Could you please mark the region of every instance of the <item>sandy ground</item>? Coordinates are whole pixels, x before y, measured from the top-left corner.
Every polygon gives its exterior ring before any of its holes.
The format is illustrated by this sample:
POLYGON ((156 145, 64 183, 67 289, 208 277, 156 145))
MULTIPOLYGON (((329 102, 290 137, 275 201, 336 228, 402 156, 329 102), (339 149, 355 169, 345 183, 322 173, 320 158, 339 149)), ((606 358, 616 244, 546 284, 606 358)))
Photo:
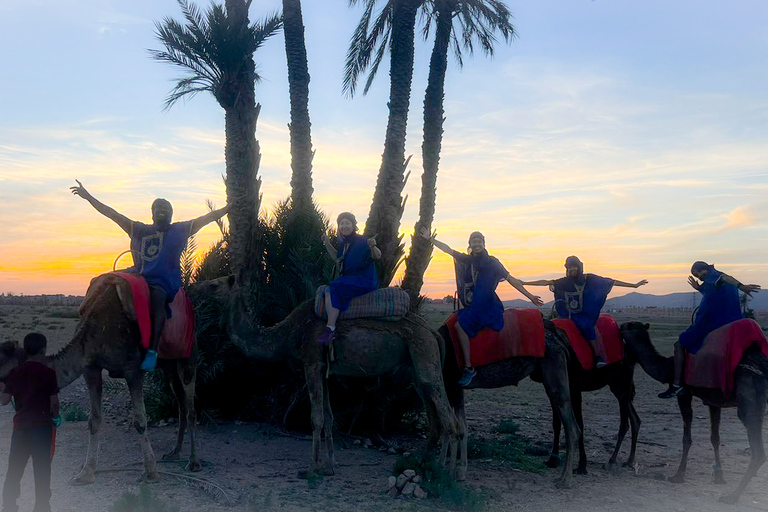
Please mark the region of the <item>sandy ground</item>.
MULTIPOLYGON (((726 487, 712 484, 712 450, 709 442, 707 409, 699 403, 695 403, 694 444, 690 453, 687 482, 677 486, 662 479, 673 474, 679 461, 682 424, 674 401, 660 401, 655 395, 664 388, 639 370, 636 379, 638 394, 635 404, 642 420, 637 471, 624 468, 610 470, 604 467, 614 445, 618 421, 617 404, 608 389, 584 395, 589 476, 575 476, 571 490, 556 490, 553 484, 557 469, 538 474, 517 471, 500 461, 471 459, 467 484, 486 497, 484 510, 576 511, 623 510, 665 511, 768 510, 768 467, 763 467, 736 507, 721 506, 716 499, 734 486, 749 464, 746 433, 733 410, 724 411, 721 431, 726 487)), ((337 472, 311 488, 307 482, 296 478, 297 471, 307 466, 310 445, 306 439, 281 435, 264 424, 222 423, 200 430, 199 447, 205 469, 194 475, 220 485, 236 502, 232 506, 197 486, 169 476, 151 487, 153 493, 182 510, 209 511, 251 511, 272 510, 305 511, 461 510, 460 506, 434 499, 392 498, 386 495, 386 482, 397 456, 355 445, 350 438, 337 439, 337 472)), ((106 511, 126 491, 136 492, 141 466, 141 456, 136 433, 127 429, 127 391, 118 383, 108 386, 100 458, 100 472, 94 485, 76 488, 67 483, 83 464, 87 445, 87 422, 65 423, 59 431, 52 486, 55 512, 106 511)), ((471 436, 490 435, 502 419, 512 419, 521 426, 521 434, 545 447, 551 436, 551 413, 542 387, 526 379, 518 388, 469 391, 466 399, 471 436)), ((31 330, 40 330, 50 338, 49 353, 59 348, 70 338, 77 320, 49 317, 42 307, 0 306, 0 340, 20 339, 31 330)), ((5 477, 13 411, 8 407, 0 409, 0 479, 5 477)), ((150 437, 157 455, 171 449, 176 431, 171 425, 150 427, 150 437)), ((654 325, 657 344, 668 353, 676 320, 658 320, 654 325)), ((87 409, 87 395, 82 378, 61 392, 61 401, 82 404, 87 409)), ((33 490, 30 466, 22 487, 21 510, 31 511, 33 490)), ((422 448, 424 441, 419 437, 399 439, 406 449, 422 448)), ((182 472, 180 463, 163 463, 162 471, 182 472)), ((626 459, 629 444, 626 439, 620 460, 626 459)))

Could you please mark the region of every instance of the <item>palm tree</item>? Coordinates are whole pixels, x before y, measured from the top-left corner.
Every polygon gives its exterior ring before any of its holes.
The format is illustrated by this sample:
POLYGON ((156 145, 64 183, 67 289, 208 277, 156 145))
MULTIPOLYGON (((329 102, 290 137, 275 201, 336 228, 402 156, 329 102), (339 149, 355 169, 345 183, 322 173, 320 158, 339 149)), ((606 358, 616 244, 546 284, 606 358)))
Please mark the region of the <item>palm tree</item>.
POLYGON ((348 52, 344 76, 344 91, 351 96, 355 94, 359 78, 368 69, 369 73, 364 92, 368 91, 388 47, 390 51, 390 84, 389 115, 381 166, 365 230, 367 236, 375 235, 382 252, 382 263, 379 269, 381 286, 387 286, 402 258, 403 247, 399 233, 400 222, 405 204, 401 194, 405 184, 405 150, 406 130, 413 72, 415 29, 417 12, 426 0, 387 0, 371 26, 373 12, 378 0, 349 0, 349 5, 365 4, 364 13, 353 35, 348 52))
POLYGON ((256 73, 253 55, 266 39, 278 32, 282 25, 281 15, 275 14, 251 25, 247 14, 252 0, 226 0, 224 5, 214 3, 204 12, 186 0, 178 0, 186 21, 182 23, 168 17, 156 23, 156 36, 165 47, 165 51, 149 50, 156 60, 173 63, 190 73, 179 80, 165 101, 165 109, 169 108, 182 98, 191 97, 202 91, 211 92, 225 112, 225 147, 227 200, 231 207, 229 214, 232 262, 239 283, 245 287, 254 282, 259 270, 259 260, 254 256, 257 252, 259 194, 260 182, 257 178, 260 159, 259 145, 254 136, 260 107, 255 102, 255 83, 262 78, 256 73))
POLYGON ((436 36, 430 62, 428 81, 424 102, 424 129, 422 151, 423 166, 422 185, 418 220, 415 224, 410 253, 406 261, 406 271, 402 286, 411 296, 411 304, 418 304, 418 298, 423 282, 423 277, 432 254, 432 245, 418 234, 423 227, 430 231, 435 210, 436 184, 444 121, 444 88, 449 47, 453 49, 453 53, 460 67, 463 67, 463 50, 473 55, 476 44, 487 56, 493 56, 497 31, 507 43, 516 35, 511 22, 511 13, 505 4, 498 0, 430 0, 423 34, 426 40, 434 23, 436 36))
POLYGON ((312 148, 308 102, 310 76, 309 76, 302 15, 300 0, 283 0, 284 34, 288 68, 291 109, 291 121, 289 125, 291 144, 292 166, 291 191, 292 207, 303 212, 310 211, 312 206, 312 160, 314 154, 312 148))

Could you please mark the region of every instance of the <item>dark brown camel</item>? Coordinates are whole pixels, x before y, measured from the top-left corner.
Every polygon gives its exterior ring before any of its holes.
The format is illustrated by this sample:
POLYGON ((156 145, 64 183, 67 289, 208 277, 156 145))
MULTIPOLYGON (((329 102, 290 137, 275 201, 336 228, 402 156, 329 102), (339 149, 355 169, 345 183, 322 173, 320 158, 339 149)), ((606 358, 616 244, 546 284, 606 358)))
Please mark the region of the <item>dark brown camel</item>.
MULTIPOLYGON (((634 467, 636 450, 641 421, 633 405, 635 390, 633 378, 635 363, 627 358, 601 368, 584 370, 571 347, 569 363, 570 395, 575 417, 581 431, 579 438, 579 463, 575 472, 579 474, 587 474, 587 457, 584 445, 584 427, 582 409, 582 393, 601 389, 607 386, 619 402, 620 424, 615 448, 608 462, 610 466, 615 464, 622 444, 630 424, 632 429, 630 454, 624 466, 634 467)), ((561 420, 556 408, 553 403, 553 428, 554 434, 553 445, 550 457, 545 463, 548 467, 555 468, 560 463, 559 452, 561 420)), ((567 335, 561 332, 562 337, 566 339, 567 335)))
MULTIPOLYGON (((145 471, 143 477, 150 482, 158 481, 160 477, 157 471, 155 458, 147 433, 147 419, 143 400, 142 375, 139 369, 143 356, 140 346, 140 334, 130 300, 130 287, 119 278, 107 277, 112 284, 100 287, 81 307, 81 317, 72 340, 57 354, 47 357, 47 364, 56 371, 59 387, 63 389, 83 374, 89 391, 90 401, 89 430, 90 434, 86 461, 82 469, 72 482, 78 485, 94 483, 99 446, 99 432, 101 425, 102 371, 107 370, 111 378, 122 378, 126 380, 131 397, 133 412, 133 425, 138 433, 143 454, 145 471)), ((202 468, 195 449, 195 428, 194 393, 197 359, 196 347, 189 359, 163 362, 162 366, 171 376, 171 386, 179 405, 179 429, 176 447, 165 457, 172 460, 178 460, 186 429, 190 431, 191 449, 187 470, 197 471, 202 468)), ((0 378, 4 378, 10 370, 18 364, 18 356, 9 357, 3 354, 0 358, 0 378)))
MULTIPOLYGON (((580 435, 580 431, 571 404, 568 369, 568 344, 559 334, 553 324, 547 322, 545 333, 546 350, 543 358, 522 357, 512 358, 485 366, 476 368, 477 374, 472 381, 470 388, 494 388, 515 385, 528 376, 536 377, 544 386, 553 408, 563 420, 565 428, 567 450, 565 463, 555 485, 565 488, 570 487, 572 476, 572 461, 580 435)), ((459 420, 462 430, 459 449, 461 458, 458 470, 458 480, 466 479, 467 464, 467 431, 466 412, 464 404, 464 389, 457 385, 460 375, 460 371, 452 342, 447 327, 443 325, 439 331, 445 342, 447 352, 444 373, 444 378, 449 398, 459 420)))
MULTIPOLYGON (((755 346, 745 352, 735 372, 733 396, 727 399, 719 389, 688 387, 689 392, 678 394, 678 403, 684 424, 682 459, 675 475, 669 478, 670 482, 681 483, 685 481, 688 454, 692 441, 691 432, 692 414, 692 396, 698 397, 708 406, 710 411, 711 439, 715 457, 714 480, 715 484, 725 484, 720 455, 720 437, 719 432, 721 407, 736 407, 739 419, 746 426, 751 455, 750 464, 740 483, 732 493, 721 497, 720 502, 731 504, 736 503, 750 481, 765 461, 765 454, 762 439, 762 427, 768 393, 768 360, 755 346)), ((661 356, 652 344, 649 333, 649 324, 630 322, 621 326, 621 333, 627 348, 638 361, 647 374, 657 381, 668 384, 672 382, 674 373, 673 358, 661 356)))
POLYGON ((227 330, 233 343, 239 347, 247 357, 265 361, 291 360, 303 366, 310 398, 313 435, 309 471, 301 473, 333 475, 335 463, 332 432, 333 420, 326 376, 331 375, 354 377, 386 375, 403 366, 413 368, 416 388, 424 402, 430 421, 430 446, 436 444, 438 437, 442 439, 444 448, 450 446, 453 454, 457 448, 460 429, 445 392, 442 369, 445 352, 441 339, 421 318, 410 314, 400 321, 387 321, 371 319, 344 320, 338 323, 336 337, 333 343, 334 359, 328 364, 327 349, 315 341, 326 326, 324 321, 316 317, 312 301, 304 302, 278 324, 268 328, 257 325, 250 314, 245 311, 241 293, 232 276, 194 285, 190 293, 218 297, 228 304, 227 330))

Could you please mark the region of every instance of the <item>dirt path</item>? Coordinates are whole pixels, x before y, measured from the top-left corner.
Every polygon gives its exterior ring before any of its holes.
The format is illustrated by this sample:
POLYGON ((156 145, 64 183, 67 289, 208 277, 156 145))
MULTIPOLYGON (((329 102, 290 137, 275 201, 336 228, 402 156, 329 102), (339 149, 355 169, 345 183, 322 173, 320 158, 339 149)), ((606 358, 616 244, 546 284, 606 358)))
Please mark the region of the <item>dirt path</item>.
MULTIPOLYGON (((607 390, 585 394, 586 446, 590 460, 588 476, 575 476, 572 490, 554 489, 555 469, 541 475, 513 470, 508 464, 490 460, 470 460, 468 484, 486 498, 484 510, 574 511, 627 510, 684 512, 734 510, 768 510, 768 466, 762 469, 736 507, 724 507, 716 499, 735 485, 748 464, 746 432, 732 409, 724 412, 721 432, 723 463, 728 486, 711 485, 712 450, 709 443, 707 409, 695 403, 694 444, 690 454, 687 484, 677 485, 658 479, 673 474, 679 461, 682 426, 674 401, 661 401, 654 396, 663 388, 639 370, 636 381, 638 389, 636 407, 642 419, 637 473, 623 467, 610 471, 603 467, 611 452, 619 423, 616 401, 607 390)), ((387 497, 385 484, 397 456, 358 446, 343 438, 337 441, 338 474, 318 482, 315 489, 296 477, 297 471, 307 466, 310 443, 302 439, 280 436, 265 425, 228 423, 200 430, 200 451, 206 467, 194 475, 215 482, 237 501, 230 507, 201 488, 168 476, 150 489, 167 503, 180 506, 183 511, 257 511, 266 510, 311 511, 461 510, 459 506, 432 499, 422 500, 387 497)), ((106 511, 125 491, 136 492, 142 460, 136 434, 127 428, 127 393, 119 386, 109 388, 100 456, 100 469, 130 468, 136 471, 105 472, 97 475, 97 484, 85 487, 71 487, 67 481, 81 469, 87 445, 87 422, 65 423, 58 433, 58 451, 53 464, 53 502, 56 512, 106 511)), ((491 435, 502 419, 513 419, 520 427, 520 434, 546 446, 551 436, 550 411, 542 386, 526 380, 517 388, 469 391, 466 398, 471 436, 491 435)), ((4 478, 10 438, 12 411, 7 407, 0 410, 0 478, 4 478)), ((4 312, 2 338, 18 338, 33 322, 30 317, 4 312)), ((69 338, 75 320, 58 320, 42 329, 50 338, 53 351, 69 338)), ((169 450, 175 440, 174 426, 150 427, 150 437, 157 455, 169 450)), ((82 378, 62 392, 61 401, 88 404, 82 378)), ((33 489, 29 467, 22 487, 22 510, 31 510, 33 489)), ((406 448, 421 448, 424 441, 419 438, 405 440, 406 448)), ((181 472, 181 464, 161 464, 164 471, 181 472)), ((620 460, 626 459, 629 444, 626 439, 620 460)))

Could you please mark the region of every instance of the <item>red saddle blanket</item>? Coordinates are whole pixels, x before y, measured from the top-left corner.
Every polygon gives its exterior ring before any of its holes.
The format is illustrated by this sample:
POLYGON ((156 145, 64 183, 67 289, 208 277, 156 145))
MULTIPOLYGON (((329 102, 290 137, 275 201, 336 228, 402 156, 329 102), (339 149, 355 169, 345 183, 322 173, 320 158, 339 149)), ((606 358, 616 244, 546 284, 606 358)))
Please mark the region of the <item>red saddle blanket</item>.
MULTIPOLYGON (((158 349, 158 357, 162 359, 184 359, 190 356, 195 338, 195 323, 194 312, 190 299, 181 288, 170 305, 172 316, 166 321, 158 349)), ((131 306, 139 328, 142 345, 146 350, 149 346, 151 331, 149 288, 144 278, 138 275, 125 272, 112 272, 98 277, 93 280, 86 295, 86 299, 81 307, 81 312, 89 301, 89 296, 96 293, 96 289, 111 284, 115 284, 115 278, 119 278, 129 285, 131 297, 131 306)))
MULTIPOLYGON (((619 332, 619 327, 613 316, 601 313, 596 324, 597 342, 597 347, 600 351, 604 361, 608 364, 614 363, 622 360, 624 356, 623 344, 619 332)), ((594 355, 592 349, 572 320, 565 318, 556 318, 552 322, 567 334, 570 343, 583 369, 589 370, 594 368, 594 355)))
MULTIPOLYGON (((489 328, 482 329, 475 337, 470 339, 470 355, 472 366, 483 366, 514 357, 543 357, 545 352, 545 334, 542 316, 538 309, 508 309, 503 312, 504 324, 501 331, 497 332, 489 328)), ((454 313, 448 317, 444 323, 448 327, 456 356, 460 366, 464 366, 464 361, 459 345, 455 325, 458 320, 458 315, 454 313)))
POLYGON ((701 349, 695 354, 688 354, 686 358, 685 373, 685 383, 693 387, 714 388, 721 389, 725 397, 729 398, 733 391, 735 370, 742 358, 744 351, 754 344, 759 344, 763 353, 768 357, 768 342, 759 324, 751 319, 741 319, 721 327, 708 334, 701 349))

